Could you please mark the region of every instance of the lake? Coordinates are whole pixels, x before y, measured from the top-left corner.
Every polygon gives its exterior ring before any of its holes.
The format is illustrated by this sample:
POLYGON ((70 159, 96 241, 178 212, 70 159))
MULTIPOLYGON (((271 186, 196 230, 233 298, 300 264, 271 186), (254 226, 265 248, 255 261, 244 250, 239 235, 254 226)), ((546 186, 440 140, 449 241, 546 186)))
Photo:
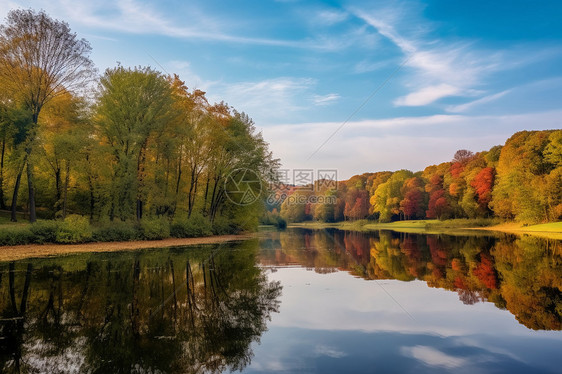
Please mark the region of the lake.
POLYGON ((368 233, 328 230, 289 229, 284 231, 261 231, 257 239, 213 245, 123 252, 82 254, 0 263, 0 373, 140 373, 245 372, 363 373, 368 372, 395 373, 556 373, 562 371, 562 242, 523 236, 473 234, 466 236, 406 234, 387 231, 368 233))

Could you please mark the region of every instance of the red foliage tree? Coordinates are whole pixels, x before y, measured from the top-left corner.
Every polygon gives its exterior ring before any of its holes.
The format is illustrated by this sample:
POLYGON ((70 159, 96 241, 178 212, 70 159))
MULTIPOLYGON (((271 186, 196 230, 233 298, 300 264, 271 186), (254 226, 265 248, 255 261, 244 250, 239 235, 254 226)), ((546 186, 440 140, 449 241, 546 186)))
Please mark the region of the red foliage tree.
POLYGON ((423 202, 424 200, 423 192, 418 188, 407 191, 404 199, 400 203, 400 207, 406 219, 415 218, 423 218, 424 212, 423 202))
POLYGON ((368 191, 362 190, 353 189, 348 191, 348 195, 346 198, 345 210, 344 210, 346 217, 353 220, 362 219, 366 218, 369 213, 369 198, 368 191))
POLYGON ((463 163, 459 162, 456 162, 451 165, 450 170, 451 175, 456 179, 456 178, 460 178, 461 174, 464 170, 464 166, 463 163))
POLYGON ((450 208, 449 204, 445 196, 445 191, 442 189, 438 189, 430 193, 430 196, 428 205, 428 209, 426 213, 427 218, 441 218, 445 216, 449 212, 450 208))
POLYGON ((490 202, 492 198, 492 191, 494 183, 495 169, 491 167, 486 167, 481 170, 475 177, 472 181, 471 185, 475 190, 477 194, 478 198, 478 203, 482 208, 487 209, 490 202))

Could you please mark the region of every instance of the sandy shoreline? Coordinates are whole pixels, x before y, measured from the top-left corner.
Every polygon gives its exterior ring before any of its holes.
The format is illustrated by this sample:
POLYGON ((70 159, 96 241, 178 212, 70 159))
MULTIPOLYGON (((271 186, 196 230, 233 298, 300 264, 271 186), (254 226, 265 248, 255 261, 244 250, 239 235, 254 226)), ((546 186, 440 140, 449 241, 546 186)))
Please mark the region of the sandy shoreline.
POLYGON ((35 244, 29 245, 7 246, 0 247, 0 262, 18 260, 28 258, 46 257, 66 254, 83 253, 107 252, 155 248, 162 248, 180 246, 186 246, 206 244, 214 244, 253 238, 255 234, 241 234, 239 235, 223 235, 194 238, 172 238, 161 240, 139 241, 109 242, 101 242, 78 244, 71 244, 67 245, 61 244, 35 244))

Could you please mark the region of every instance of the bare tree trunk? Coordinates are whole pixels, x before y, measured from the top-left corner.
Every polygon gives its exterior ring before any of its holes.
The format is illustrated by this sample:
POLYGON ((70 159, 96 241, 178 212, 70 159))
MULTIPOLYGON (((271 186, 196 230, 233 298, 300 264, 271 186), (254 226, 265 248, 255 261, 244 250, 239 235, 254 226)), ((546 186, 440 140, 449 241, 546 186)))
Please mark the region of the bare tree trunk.
POLYGON ((0 163, 0 209, 6 209, 6 205, 4 199, 4 192, 3 185, 4 175, 3 171, 4 167, 4 161, 5 151, 6 139, 5 134, 2 140, 1 152, 0 163))
POLYGON ((70 178, 70 161, 66 160, 65 180, 63 192, 62 215, 63 219, 66 217, 67 210, 68 194, 68 190, 70 178))
POLYGON ((138 185, 137 189, 136 210, 136 216, 137 220, 141 220, 143 215, 143 206, 142 195, 144 187, 144 169, 145 157, 146 149, 145 151, 147 141, 146 139, 144 143, 141 147, 138 158, 137 169, 137 177, 138 185))
POLYGON ((191 217, 195 201, 197 186, 199 174, 197 171, 197 165, 196 163, 192 166, 191 175, 190 186, 188 196, 188 218, 191 217))
POLYGON ((204 200, 203 211, 206 211, 207 207, 207 203, 209 187, 210 179, 210 175, 207 175, 206 187, 205 189, 204 200))
POLYGON ((29 200, 28 198, 29 212, 29 219, 30 223, 34 223, 36 220, 35 188, 34 184, 33 165, 30 160, 30 156, 32 151, 32 144, 35 137, 35 128, 37 125, 38 117, 41 107, 39 106, 33 114, 32 120, 34 128, 30 133, 25 150, 27 158, 27 164, 26 168, 27 170, 28 188, 29 200))
POLYGON ((177 176, 175 193, 177 198, 177 196, 179 192, 179 188, 181 180, 182 172, 182 147, 180 144, 180 152, 178 162, 178 169, 177 176))
POLYGON ((218 182, 220 179, 220 175, 218 175, 214 177, 214 182, 213 191, 211 196, 210 205, 210 211, 211 223, 213 220, 214 214, 217 195, 217 190, 218 182))
POLYGON ((33 171, 33 166, 28 157, 27 164, 27 177, 28 185, 29 199, 28 203, 29 207, 29 219, 30 223, 36 222, 36 218, 35 195, 35 191, 33 171))
POLYGON ((55 213, 59 210, 61 202, 62 192, 61 171, 60 167, 57 166, 55 170, 55 185, 56 189, 55 194, 55 213))
POLYGON ((90 219, 92 220, 94 219, 95 199, 94 187, 93 182, 91 176, 88 176, 89 191, 90 205, 90 219))
POLYGON ((26 164, 27 158, 27 154, 22 162, 22 165, 16 177, 16 180, 12 197, 11 210, 11 221, 13 222, 17 222, 16 210, 17 206, 17 201, 23 170, 26 164))

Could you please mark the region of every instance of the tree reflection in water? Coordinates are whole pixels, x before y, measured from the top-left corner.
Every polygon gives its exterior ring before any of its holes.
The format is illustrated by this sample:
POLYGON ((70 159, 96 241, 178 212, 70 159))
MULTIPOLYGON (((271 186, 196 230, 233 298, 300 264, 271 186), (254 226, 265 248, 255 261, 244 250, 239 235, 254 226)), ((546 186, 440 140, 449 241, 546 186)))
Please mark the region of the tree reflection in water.
POLYGON ((343 270, 366 279, 395 279, 405 281, 417 279, 424 281, 430 286, 456 291, 464 304, 472 304, 482 301, 491 301, 499 308, 509 310, 521 324, 536 330, 562 330, 562 242, 524 236, 520 238, 508 235, 494 237, 481 235, 463 236, 409 234, 386 231, 368 233, 334 230, 319 230, 294 229, 284 232, 269 232, 262 240, 261 262, 266 265, 281 266, 298 264, 321 273, 343 270))
POLYGON ((142 373, 217 372, 243 369, 252 358, 251 343, 259 340, 272 313, 278 311, 281 286, 276 282, 268 282, 262 269, 256 265, 258 245, 256 240, 217 248, 196 249, 190 248, 107 254, 69 256, 60 258, 15 262, 0 264, 0 372, 14 373, 43 372, 142 373))

